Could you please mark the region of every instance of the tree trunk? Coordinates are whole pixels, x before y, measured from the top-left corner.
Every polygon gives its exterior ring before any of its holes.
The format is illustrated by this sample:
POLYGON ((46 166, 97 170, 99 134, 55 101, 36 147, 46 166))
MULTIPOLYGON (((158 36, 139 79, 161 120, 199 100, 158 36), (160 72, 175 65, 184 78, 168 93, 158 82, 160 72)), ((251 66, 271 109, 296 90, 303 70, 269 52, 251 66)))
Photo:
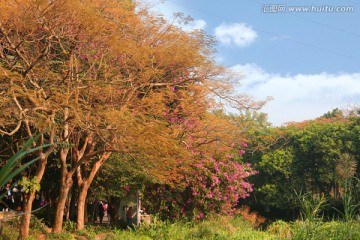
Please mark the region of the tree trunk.
POLYGON ((84 222, 85 224, 89 221, 88 216, 88 200, 86 196, 85 200, 85 204, 84 215, 84 222))
POLYGON ((19 239, 25 239, 28 237, 30 224, 31 214, 32 208, 32 204, 35 197, 35 191, 32 191, 28 196, 27 200, 24 203, 24 212, 28 214, 26 214, 22 216, 21 221, 19 232, 19 239))
POLYGON ((72 196, 73 197, 72 193, 68 195, 68 198, 65 204, 66 212, 64 214, 64 219, 65 221, 69 221, 70 220, 69 215, 70 217, 71 204, 72 198, 73 200, 72 196))
POLYGON ((83 178, 81 173, 80 166, 77 170, 78 185, 79 193, 78 209, 77 224, 77 229, 80 230, 84 227, 84 212, 86 200, 87 193, 90 186, 93 181, 95 176, 100 168, 110 156, 112 152, 103 152, 99 160, 94 164, 91 170, 87 179, 83 178), (79 199, 82 198, 81 200, 79 199))
MULTIPOLYGON (((31 214, 33 201, 35 198, 35 191, 33 190, 27 195, 27 199, 25 199, 24 204, 24 213, 27 213, 22 216, 21 221, 19 228, 19 235, 18 239, 27 239, 29 233, 31 214)), ((46 166, 47 161, 47 157, 42 153, 40 153, 41 158, 40 158, 35 177, 36 177, 40 184, 40 182, 43 176, 46 166)))
MULTIPOLYGON (((73 183, 72 178, 72 174, 69 173, 67 169, 67 157, 69 150, 69 148, 63 148, 60 152, 61 175, 60 187, 60 191, 59 196, 56 203, 56 209, 54 218, 54 222, 52 231, 55 233, 61 232, 62 230, 62 226, 65 206, 67 197, 70 189, 73 183)), ((68 141, 68 127, 67 123, 64 127, 64 131, 63 135, 66 140, 67 143, 68 141)), ((68 110, 66 107, 64 111, 64 117, 68 116, 68 110)))
POLYGON ((88 191, 89 186, 88 185, 85 181, 84 183, 79 189, 78 207, 77 216, 77 229, 80 230, 84 228, 85 218, 86 199, 88 191))
POLYGON ((56 207, 55 217, 54 220, 53 231, 54 233, 58 233, 62 231, 62 226, 63 222, 64 212, 66 202, 69 191, 71 188, 72 184, 72 180, 71 176, 67 177, 65 178, 67 179, 62 180, 62 183, 60 192, 56 207))

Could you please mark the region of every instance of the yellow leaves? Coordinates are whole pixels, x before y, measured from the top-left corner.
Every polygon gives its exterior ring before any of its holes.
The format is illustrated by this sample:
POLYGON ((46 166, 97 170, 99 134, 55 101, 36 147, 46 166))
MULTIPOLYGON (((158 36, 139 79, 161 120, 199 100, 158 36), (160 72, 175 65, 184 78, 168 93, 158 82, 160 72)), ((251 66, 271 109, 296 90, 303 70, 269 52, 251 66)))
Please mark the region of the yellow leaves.
MULTIPOLYGON (((168 167, 173 169, 175 159, 191 159, 188 149, 182 147, 178 137, 186 131, 184 138, 191 136, 197 138, 195 143, 214 146, 216 140, 221 138, 223 142, 230 142, 233 135, 227 135, 233 130, 230 124, 223 119, 215 118, 207 113, 212 104, 210 93, 218 89, 218 94, 227 93, 228 86, 218 80, 221 71, 214 67, 207 55, 211 50, 210 40, 202 34, 189 34, 167 23, 161 18, 153 16, 144 11, 135 12, 131 1, 103 0, 28 0, 0 1, 0 22, 10 39, 0 38, 2 46, 6 46, 14 60, 0 59, 9 76, 15 83, 14 89, 24 109, 37 107, 37 111, 28 111, 26 117, 34 123, 33 127, 42 128, 53 120, 57 124, 56 128, 96 135, 99 146, 107 145, 147 161, 154 166, 162 166, 163 171, 168 167), (189 120, 199 121, 199 125, 181 129, 177 124, 189 120), (171 116, 176 120, 172 122, 171 116)), ((11 97, 7 96, 7 102, 0 100, 0 104, 11 102, 11 97)))

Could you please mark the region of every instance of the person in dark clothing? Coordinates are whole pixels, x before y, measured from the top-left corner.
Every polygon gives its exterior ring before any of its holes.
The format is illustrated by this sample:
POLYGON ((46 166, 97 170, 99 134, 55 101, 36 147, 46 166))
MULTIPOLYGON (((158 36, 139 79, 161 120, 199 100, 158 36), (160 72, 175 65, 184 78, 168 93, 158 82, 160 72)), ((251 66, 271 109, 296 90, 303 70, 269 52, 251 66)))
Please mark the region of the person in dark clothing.
POLYGON ((127 226, 127 227, 132 228, 133 226, 133 222, 132 224, 133 218, 133 210, 132 212, 133 207, 131 205, 126 212, 127 226))
POLYGON ((1 195, 3 195, 3 197, 2 201, 4 206, 3 207, 3 211, 8 211, 12 209, 12 201, 13 197, 12 195, 11 186, 9 182, 4 188, 0 194, 1 195))
POLYGON ((40 195, 39 193, 36 193, 35 198, 32 205, 32 209, 35 210, 41 207, 40 204, 41 200, 40 195))
POLYGON ((95 200, 93 204, 93 222, 94 224, 97 220, 98 214, 98 204, 99 204, 97 200, 95 200))
POLYGON ((104 215, 104 210, 102 201, 101 200, 98 206, 98 212, 100 224, 102 224, 103 219, 104 215))
POLYGON ((107 211, 109 219, 109 224, 112 225, 115 223, 116 213, 116 207, 114 203, 110 203, 110 204, 107 211))

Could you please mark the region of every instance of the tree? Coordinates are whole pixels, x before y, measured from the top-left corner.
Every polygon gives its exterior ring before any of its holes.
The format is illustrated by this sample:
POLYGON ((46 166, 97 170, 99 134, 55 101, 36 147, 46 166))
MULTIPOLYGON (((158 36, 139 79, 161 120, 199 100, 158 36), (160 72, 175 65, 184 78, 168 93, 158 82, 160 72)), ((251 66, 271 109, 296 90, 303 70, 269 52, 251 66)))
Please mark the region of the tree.
MULTIPOLYGON (((106 36, 106 30, 111 30, 105 21, 87 7, 84 2, 74 1, 9 1, 1 3, 1 63, 2 97, 2 105, 6 114, 1 116, 2 134, 12 135, 21 130, 30 136, 37 130, 49 129, 39 140, 37 144, 41 145, 46 142, 53 143, 55 138, 68 143, 68 147, 60 146, 60 161, 63 167, 61 195, 59 199, 56 219, 62 219, 63 201, 71 184, 70 175, 66 168, 67 156, 69 152, 71 141, 69 141, 70 133, 77 128, 90 130, 91 134, 85 135, 85 141, 79 143, 83 147, 87 145, 95 131, 91 131, 91 125, 102 120, 97 116, 88 113, 89 107, 95 107, 92 102, 83 98, 85 93, 90 94, 105 90, 104 83, 100 89, 98 84, 105 78, 98 78, 97 74, 103 74, 107 73, 101 67, 101 58, 105 52, 86 62, 92 65, 80 64, 79 55, 82 51, 81 46, 94 45, 102 43, 98 40, 106 36)), ((40 158, 35 177, 41 182, 48 156, 54 150, 50 148, 45 152, 38 151, 40 158)), ((20 232, 21 238, 27 238, 30 215, 24 215, 20 232)), ((25 211, 31 211, 31 206, 34 196, 33 190, 27 199, 25 211)), ((54 229, 58 232, 61 227, 57 222, 54 229)), ((102 100, 100 98, 95 98, 94 102, 102 100)), ((97 45, 97 49, 102 49, 101 45, 97 45)), ((85 133, 81 130, 80 135, 85 133)), ((77 164, 82 164, 79 160, 77 164)))
MULTIPOLYGON (((107 100, 113 102, 110 118, 106 122, 120 134, 115 136, 113 130, 111 142, 114 149, 121 154, 117 156, 129 156, 148 164, 150 173, 157 181, 163 183, 176 182, 181 177, 175 164, 179 161, 185 162, 190 160, 189 147, 184 139, 184 132, 182 127, 187 123, 191 124, 192 117, 200 113, 201 115, 214 105, 213 96, 222 97, 237 107, 243 107, 252 103, 236 99, 235 95, 231 95, 230 84, 224 79, 220 81, 219 76, 225 77, 224 70, 215 66, 209 58, 213 41, 201 32, 194 32, 189 34, 166 22, 161 18, 155 17, 143 10, 138 13, 135 19, 124 19, 123 14, 113 16, 122 29, 118 34, 122 42, 114 45, 109 56, 122 60, 109 66, 112 70, 112 74, 118 73, 117 80, 112 77, 113 82, 119 81, 119 85, 111 86, 111 90, 121 92, 120 96, 113 95, 107 100), (123 27, 124 21, 132 27, 123 27), (128 47, 119 49, 120 44, 128 47)), ((83 211, 81 207, 85 201, 87 191, 97 171, 104 162, 102 157, 91 165, 77 167, 77 177, 80 196, 79 199, 78 228, 83 228, 83 211)), ((91 159, 86 157, 85 162, 90 163, 91 159)), ((106 159, 110 155, 107 151, 106 159)), ((100 148, 94 146, 95 150, 100 148)))
POLYGON ((333 109, 333 110, 326 113, 321 117, 325 118, 334 118, 338 117, 339 118, 344 116, 343 111, 337 108, 333 109))
MULTIPOLYGON (((1 133, 8 135, 19 133, 31 136, 34 131, 47 129, 37 144, 52 143, 57 140, 65 144, 38 153, 41 157, 35 175, 41 182, 49 155, 53 153, 57 156, 51 159, 59 163, 61 175, 59 196, 57 202, 53 232, 61 231, 65 202, 76 174, 79 191, 78 218, 77 222, 79 230, 83 227, 84 205, 88 189, 98 171, 110 156, 112 152, 118 152, 124 156, 130 156, 161 167, 173 180, 180 177, 173 165, 180 159, 190 159, 192 149, 187 146, 189 141, 185 138, 184 123, 191 124, 192 117, 199 113, 203 115, 207 110, 217 107, 213 98, 220 98, 239 109, 252 105, 248 98, 234 94, 224 69, 215 66, 210 57, 213 40, 200 31, 187 33, 157 17, 151 16, 144 10, 134 11, 134 5, 126 1, 85 0, 46 1, 10 1, 1 2, 0 48, 1 56, 1 104, 5 114, 0 117, 1 133)), ((20 230, 21 238, 27 238, 30 216, 24 216, 20 230)), ((35 192, 29 194, 26 210, 30 211, 35 192)), ((166 181, 166 177, 156 174, 161 181, 166 181)), ((207 140, 204 135, 198 139, 207 140)), ((210 141, 218 141, 215 137, 210 141)))
POLYGON ((160 215, 165 218, 186 218, 198 220, 206 217, 214 213, 221 214, 232 214, 238 203, 239 198, 245 198, 252 190, 251 185, 247 182, 246 178, 255 174, 250 165, 242 162, 241 157, 244 152, 246 144, 239 140, 240 129, 234 124, 233 119, 218 111, 211 113, 201 110, 187 119, 178 118, 173 120, 182 130, 179 135, 180 139, 191 152, 192 164, 186 164, 180 161, 177 168, 182 168, 183 176, 180 187, 167 184, 160 184, 148 185, 145 190, 145 195, 152 201, 145 203, 152 209, 157 211, 160 210, 160 215))
MULTIPOLYGON (((338 181, 336 166, 340 157, 345 153, 355 154, 358 145, 356 128, 356 124, 352 119, 340 118, 320 118, 313 121, 309 121, 298 123, 292 123, 287 126, 278 128, 257 128, 248 135, 248 151, 245 155, 253 165, 254 169, 258 170, 260 173, 250 178, 250 182, 254 183, 254 193, 251 198, 252 202, 251 204, 258 209, 263 210, 273 218, 280 211, 284 217, 286 213, 294 212, 292 208, 296 206, 293 201, 296 197, 295 193, 323 194, 332 198, 335 202, 339 200, 338 181)), ((287 217, 295 217, 290 215, 287 217)))

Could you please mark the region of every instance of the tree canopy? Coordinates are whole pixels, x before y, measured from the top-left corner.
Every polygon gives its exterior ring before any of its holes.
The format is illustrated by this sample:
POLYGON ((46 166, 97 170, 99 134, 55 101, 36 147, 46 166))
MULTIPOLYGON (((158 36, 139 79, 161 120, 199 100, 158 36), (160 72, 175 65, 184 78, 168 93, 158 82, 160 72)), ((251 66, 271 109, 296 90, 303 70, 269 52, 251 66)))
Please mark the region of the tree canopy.
MULTIPOLYGON (((88 0, 20 1, 5 0, 0 2, 0 104, 2 112, 0 119, 0 132, 4 140, 17 141, 17 145, 10 144, 9 153, 26 139, 41 131, 41 137, 32 145, 52 144, 49 148, 40 150, 35 153, 40 159, 36 167, 26 174, 40 183, 46 171, 58 166, 59 187, 53 229, 54 233, 61 231, 66 200, 75 181, 78 189, 78 214, 77 225, 80 230, 84 225, 84 208, 88 190, 100 168, 114 152, 119 164, 130 160, 144 166, 146 177, 154 182, 171 186, 184 186, 185 176, 197 163, 214 156, 218 159, 225 159, 227 152, 236 150, 239 146, 234 133, 239 132, 230 118, 217 117, 209 111, 222 107, 217 98, 238 109, 260 106, 248 98, 234 93, 230 76, 225 69, 214 64, 212 57, 214 40, 200 31, 186 32, 161 18, 150 13, 145 9, 135 9, 135 5, 129 1, 88 0)), ((27 238, 30 215, 23 215, 20 231, 21 238, 27 238)), ((26 199, 24 211, 31 212, 36 190, 32 189, 26 199)), ((249 174, 241 174, 233 177, 242 179, 249 174)), ((230 208, 236 203, 234 199, 230 208)))

